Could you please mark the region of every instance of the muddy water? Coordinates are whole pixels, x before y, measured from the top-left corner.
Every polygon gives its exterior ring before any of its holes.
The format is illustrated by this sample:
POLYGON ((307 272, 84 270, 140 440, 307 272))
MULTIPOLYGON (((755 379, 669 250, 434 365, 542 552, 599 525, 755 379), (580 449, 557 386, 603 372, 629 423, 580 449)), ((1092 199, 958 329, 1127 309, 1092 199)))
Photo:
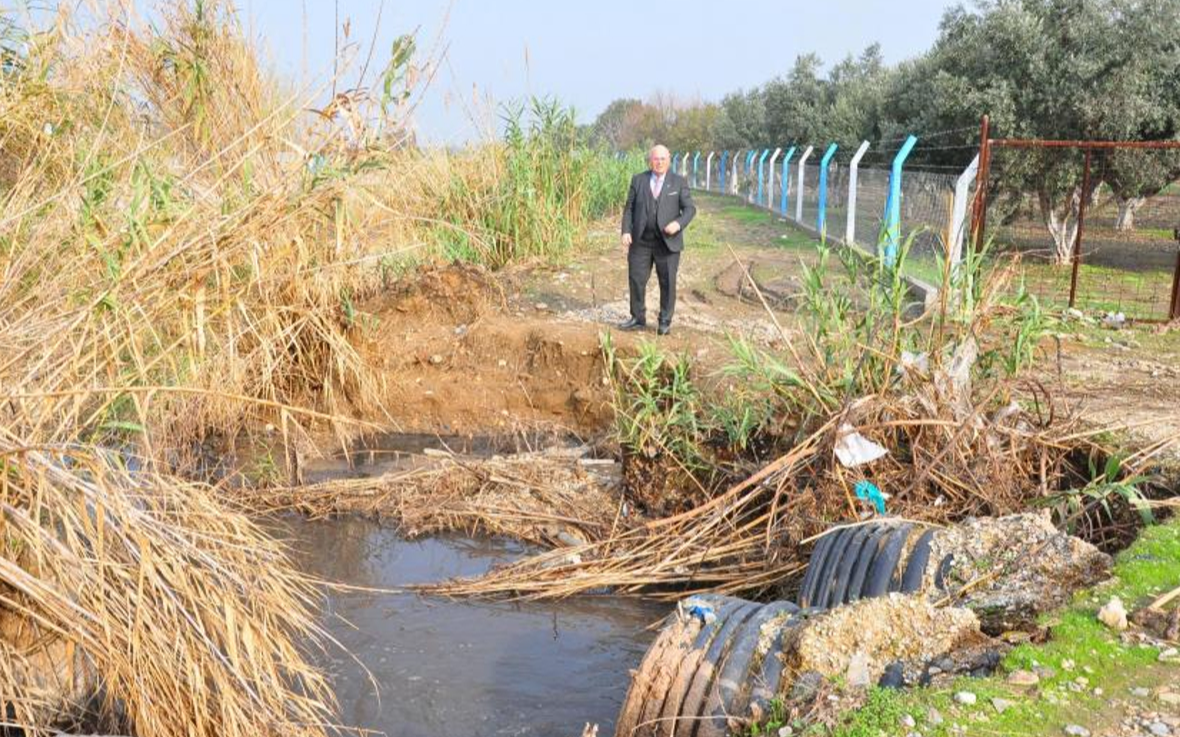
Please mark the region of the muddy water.
MULTIPOLYGON (((585 722, 598 722, 601 736, 610 735, 629 681, 629 669, 636 668, 654 633, 647 628, 667 611, 664 606, 627 600, 585 599, 549 604, 522 604, 452 601, 406 594, 347 592, 330 595, 324 624, 355 658, 338 652, 329 653, 327 667, 332 674, 345 725, 380 731, 392 737, 502 735, 579 735, 585 722)), ((499 540, 475 540, 453 537, 406 542, 393 531, 363 519, 323 521, 286 520, 283 533, 292 540, 308 570, 333 581, 365 587, 392 587, 478 573, 528 553, 520 544, 499 540)))

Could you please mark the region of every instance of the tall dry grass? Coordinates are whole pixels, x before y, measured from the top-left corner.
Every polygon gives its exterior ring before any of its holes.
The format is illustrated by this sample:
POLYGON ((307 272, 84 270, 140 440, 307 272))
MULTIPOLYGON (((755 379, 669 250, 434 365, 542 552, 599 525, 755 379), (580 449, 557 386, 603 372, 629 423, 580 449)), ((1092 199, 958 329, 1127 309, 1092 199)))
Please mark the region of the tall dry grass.
MULTIPOLYGON (((221 443, 271 422, 289 444, 314 424, 334 425, 369 411, 378 381, 352 348, 351 333, 364 327, 358 304, 413 261, 439 255, 456 232, 497 246, 466 255, 499 263, 542 253, 543 229, 509 232, 503 203, 527 201, 503 172, 519 151, 500 143, 453 153, 413 147, 405 117, 423 73, 415 64, 412 39, 400 38, 380 70, 353 90, 297 89, 268 72, 229 3, 216 0, 165 3, 149 25, 126 3, 64 5, 43 29, 14 14, 0 17, 0 546, 0 701, 9 722, 25 727, 104 725, 148 735, 244 735, 318 732, 330 719, 331 695, 300 643, 315 643, 314 590, 266 535, 201 479, 221 443), (463 180, 477 205, 445 195, 463 180)), ((575 141, 563 140, 588 161, 545 208, 565 208, 569 229, 615 203, 604 184, 624 175, 617 162, 602 166, 575 141)), ((541 141, 525 132, 526 149, 541 141)))

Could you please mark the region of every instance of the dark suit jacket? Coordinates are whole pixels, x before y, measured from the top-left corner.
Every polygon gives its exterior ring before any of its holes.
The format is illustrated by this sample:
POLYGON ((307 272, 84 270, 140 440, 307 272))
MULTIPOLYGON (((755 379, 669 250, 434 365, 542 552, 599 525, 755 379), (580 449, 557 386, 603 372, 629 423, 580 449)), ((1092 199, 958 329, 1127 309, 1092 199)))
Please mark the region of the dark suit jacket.
POLYGON ((684 246, 683 233, 695 215, 696 211, 687 181, 684 176, 668 171, 665 176, 658 203, 653 203, 650 188, 651 170, 633 176, 623 212, 622 233, 631 233, 633 243, 639 241, 648 212, 648 207, 655 204, 660 235, 670 251, 681 252, 684 246), (673 236, 666 235, 662 230, 674 220, 680 223, 680 230, 673 236))

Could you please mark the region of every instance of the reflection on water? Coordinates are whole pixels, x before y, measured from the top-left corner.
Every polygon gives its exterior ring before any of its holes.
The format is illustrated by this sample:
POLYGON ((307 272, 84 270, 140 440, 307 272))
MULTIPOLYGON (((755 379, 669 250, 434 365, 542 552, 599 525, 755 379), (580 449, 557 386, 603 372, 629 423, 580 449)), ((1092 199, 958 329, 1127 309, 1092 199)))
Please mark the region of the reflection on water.
MULTIPOLYGON (((636 668, 654 633, 646 629, 667 611, 663 606, 626 600, 580 599, 559 603, 523 604, 455 601, 398 594, 345 592, 330 595, 325 621, 329 630, 352 654, 332 652, 328 662, 346 725, 381 731, 393 737, 504 735, 579 735, 584 721, 600 723, 600 735, 609 735, 629 681, 629 669, 636 668), (364 672, 353 656, 371 672, 379 692, 364 672)), ((283 533, 290 537, 309 571, 332 581, 367 587, 393 587, 479 573, 527 552, 521 545, 505 541, 438 538, 409 542, 369 521, 350 519, 315 522, 285 520, 283 533)))
POLYGON ((488 457, 498 453, 509 454, 529 452, 542 448, 572 444, 572 438, 552 432, 536 431, 490 436, 443 435, 426 433, 384 433, 365 437, 359 440, 345 453, 337 452, 323 458, 305 459, 302 469, 305 482, 310 483, 343 478, 370 478, 394 471, 407 469, 431 462, 427 455, 432 452, 441 452, 463 456, 488 457))

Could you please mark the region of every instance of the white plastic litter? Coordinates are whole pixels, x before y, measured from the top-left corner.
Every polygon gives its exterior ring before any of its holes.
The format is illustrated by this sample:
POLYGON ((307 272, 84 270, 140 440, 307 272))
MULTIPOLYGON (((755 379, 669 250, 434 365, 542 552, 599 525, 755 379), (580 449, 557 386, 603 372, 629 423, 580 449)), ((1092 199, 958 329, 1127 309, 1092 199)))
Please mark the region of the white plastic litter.
POLYGON ((882 446, 870 440, 859 433, 850 425, 844 424, 838 429, 838 436, 834 449, 836 455, 841 464, 850 468, 874 461, 888 454, 888 450, 882 446))
POLYGON ((1126 324, 1126 318, 1123 312, 1113 313, 1108 313, 1102 318, 1102 324, 1106 327, 1112 329, 1121 329, 1126 324))
POLYGON ((917 372, 920 374, 925 374, 929 373, 929 357, 926 352, 918 354, 907 351, 903 351, 897 369, 899 373, 917 372))

